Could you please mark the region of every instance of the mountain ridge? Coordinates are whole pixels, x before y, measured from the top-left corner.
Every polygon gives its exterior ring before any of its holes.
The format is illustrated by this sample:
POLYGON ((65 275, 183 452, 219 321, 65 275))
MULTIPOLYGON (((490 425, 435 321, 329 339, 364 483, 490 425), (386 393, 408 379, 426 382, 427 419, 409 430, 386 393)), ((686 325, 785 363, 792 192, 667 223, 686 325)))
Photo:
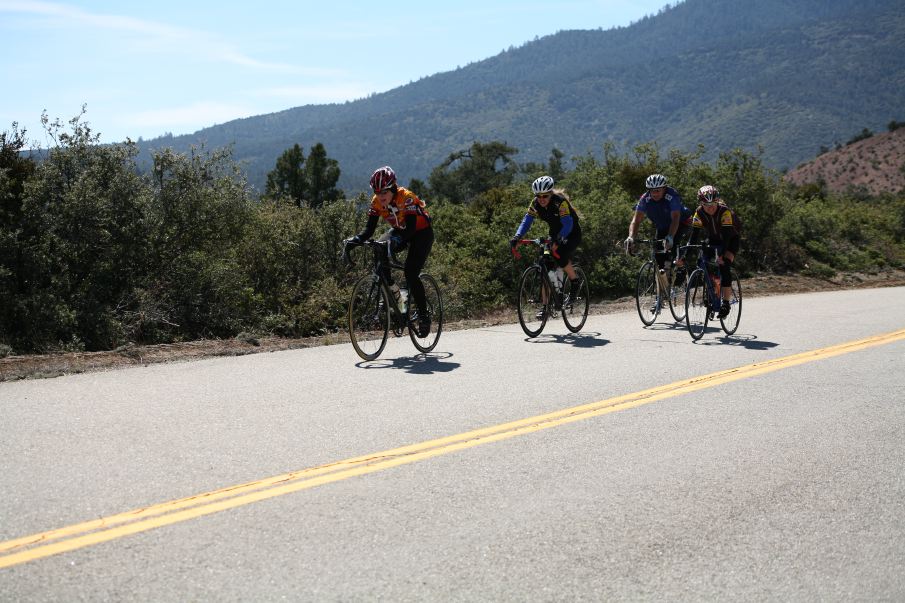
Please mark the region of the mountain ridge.
POLYGON ((905 16, 895 0, 869 0, 856 5, 844 0, 762 0, 755 8, 737 0, 688 0, 627 26, 606 30, 573 30, 557 32, 452 71, 436 74, 364 99, 327 105, 308 105, 213 126, 188 135, 163 137, 140 142, 142 150, 170 146, 180 151, 203 142, 212 148, 233 144, 235 157, 246 166, 249 182, 260 189, 279 155, 296 142, 307 149, 320 141, 342 169, 341 188, 364 190, 368 175, 377 165, 392 164, 403 179, 424 178, 451 153, 478 141, 501 140, 520 149, 517 161, 545 161, 555 146, 569 157, 599 152, 609 142, 628 149, 642 142, 655 142, 662 148, 692 149, 702 143, 708 159, 737 146, 750 151, 762 148, 765 164, 781 169, 813 157, 821 145, 832 144, 842 133, 885 124, 905 102, 905 61, 900 50, 905 44, 905 16))

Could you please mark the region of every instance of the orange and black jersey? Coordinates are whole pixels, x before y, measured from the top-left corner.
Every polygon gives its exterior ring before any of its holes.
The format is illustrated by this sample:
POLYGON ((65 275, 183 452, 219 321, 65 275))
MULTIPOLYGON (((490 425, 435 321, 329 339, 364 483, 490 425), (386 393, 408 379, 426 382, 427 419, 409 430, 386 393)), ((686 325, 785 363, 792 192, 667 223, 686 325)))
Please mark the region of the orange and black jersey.
POLYGON ((387 205, 383 204, 376 195, 372 196, 372 201, 368 211, 368 220, 365 230, 359 235, 364 239, 370 238, 376 228, 378 219, 382 218, 405 239, 410 239, 417 232, 431 227, 431 218, 425 207, 425 202, 417 197, 414 193, 402 187, 398 187, 396 194, 387 205))

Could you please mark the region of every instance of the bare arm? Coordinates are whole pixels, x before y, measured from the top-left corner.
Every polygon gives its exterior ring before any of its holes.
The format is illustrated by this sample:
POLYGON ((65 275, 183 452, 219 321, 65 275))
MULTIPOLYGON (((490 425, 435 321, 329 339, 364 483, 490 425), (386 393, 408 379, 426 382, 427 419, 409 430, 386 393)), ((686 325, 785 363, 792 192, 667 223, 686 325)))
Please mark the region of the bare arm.
POLYGON ((645 216, 643 212, 635 211, 633 215, 632 219, 629 225, 628 233, 628 237, 634 239, 637 232, 637 228, 645 216))

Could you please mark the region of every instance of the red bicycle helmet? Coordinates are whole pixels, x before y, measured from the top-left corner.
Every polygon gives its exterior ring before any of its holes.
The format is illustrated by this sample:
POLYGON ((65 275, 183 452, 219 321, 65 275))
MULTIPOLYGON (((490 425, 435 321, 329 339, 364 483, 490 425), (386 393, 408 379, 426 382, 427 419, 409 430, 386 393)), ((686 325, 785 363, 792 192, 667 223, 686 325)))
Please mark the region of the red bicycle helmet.
POLYGON ((370 181, 370 185, 374 192, 377 193, 393 188, 397 186, 397 182, 395 173, 391 167, 387 166, 380 167, 372 175, 370 181))

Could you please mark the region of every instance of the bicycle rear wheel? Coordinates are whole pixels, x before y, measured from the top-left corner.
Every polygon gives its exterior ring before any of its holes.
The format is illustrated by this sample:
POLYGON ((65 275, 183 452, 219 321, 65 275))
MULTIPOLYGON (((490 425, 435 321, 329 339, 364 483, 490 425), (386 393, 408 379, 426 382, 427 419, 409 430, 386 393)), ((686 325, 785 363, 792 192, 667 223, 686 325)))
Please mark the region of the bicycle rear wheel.
POLYGON ((738 275, 734 268, 730 268, 731 273, 732 285, 731 283, 732 296, 730 300, 730 313, 726 316, 720 319, 721 324, 724 331, 727 335, 731 335, 735 333, 739 325, 742 308, 742 289, 738 275))
POLYGON ((520 324, 524 332, 530 337, 535 337, 541 333, 548 318, 549 306, 543 302, 545 298, 551 303, 553 298, 546 278, 538 266, 530 266, 522 274, 519 285, 518 314, 520 324))
POLYGON ((383 350, 387 342, 390 324, 389 302, 385 288, 372 276, 364 276, 354 286, 349 307, 348 322, 351 341, 356 352, 363 360, 375 360, 383 350))
POLYGON ((642 323, 646 326, 650 326, 654 321, 660 310, 660 303, 657 293, 657 285, 656 281, 657 269, 653 261, 647 261, 639 271, 636 284, 636 304, 638 313, 642 323))
POLYGON ((574 268, 578 281, 578 285, 577 290, 573 290, 573 282, 568 278, 563 285, 563 297, 562 316, 567 329, 571 332, 579 332, 585 323, 588 315, 589 307, 589 289, 585 275, 581 268, 576 266, 574 268))
MULTIPOLYGON (((437 344, 442 331, 443 323, 443 306, 439 287, 434 278, 427 274, 422 273, 419 277, 425 290, 425 303, 427 315, 430 321, 430 331, 423 337, 419 337, 418 330, 422 316, 418 316, 408 322, 408 330, 411 341, 420 352, 425 353, 432 351, 437 344)), ((414 299, 410 299, 410 317, 414 299)))
POLYGON ((684 322, 686 314, 685 309, 685 298, 688 284, 686 267, 681 268, 673 267, 669 277, 670 285, 670 291, 668 296, 668 300, 670 311, 676 322, 684 322))
POLYGON ((696 269, 689 277, 685 299, 686 326, 693 340, 699 340, 703 335, 706 329, 710 312, 706 279, 708 278, 702 269, 696 269))

